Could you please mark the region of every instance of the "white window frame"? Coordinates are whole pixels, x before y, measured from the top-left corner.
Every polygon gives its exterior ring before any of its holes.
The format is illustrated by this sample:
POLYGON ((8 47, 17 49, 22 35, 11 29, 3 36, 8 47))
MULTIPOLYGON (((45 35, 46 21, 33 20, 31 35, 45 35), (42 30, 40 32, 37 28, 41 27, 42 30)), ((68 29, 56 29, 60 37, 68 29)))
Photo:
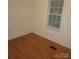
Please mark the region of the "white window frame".
POLYGON ((62 14, 56 14, 50 13, 50 7, 51 9, 50 3, 51 5, 51 0, 48 0, 48 11, 47 15, 48 13, 47 17, 48 16, 47 20, 48 18, 47 25, 48 29, 55 30, 55 31, 59 31, 61 27, 61 20, 60 21, 60 26, 59 24, 60 28, 53 27, 48 25, 49 17, 50 14, 62 16, 61 17, 62 20, 63 9, 64 5, 64 1, 63 3, 62 12, 62 14))

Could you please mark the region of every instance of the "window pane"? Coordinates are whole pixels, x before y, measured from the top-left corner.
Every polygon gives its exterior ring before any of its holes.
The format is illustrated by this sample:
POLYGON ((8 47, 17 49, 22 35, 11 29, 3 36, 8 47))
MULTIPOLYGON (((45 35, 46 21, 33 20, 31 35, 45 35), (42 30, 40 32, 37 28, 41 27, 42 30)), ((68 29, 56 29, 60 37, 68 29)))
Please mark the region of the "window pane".
POLYGON ((57 14, 62 14, 62 8, 50 8, 50 13, 57 14))
POLYGON ((60 24, 61 16, 57 16, 56 23, 56 27, 59 28, 60 26, 60 24))
POLYGON ((51 7, 57 7, 58 5, 58 0, 51 0, 51 7))
POLYGON ((58 14, 62 14, 63 4, 64 0, 51 0, 51 2, 50 13, 58 14))
POLYGON ((54 7, 57 7, 58 5, 58 0, 55 0, 54 3, 54 7))
POLYGON ((53 27, 56 27, 56 15, 53 15, 52 24, 53 27))
POLYGON ((58 14, 62 14, 62 8, 58 8, 58 14))
POLYGON ((52 8, 54 5, 54 1, 51 0, 51 4, 50 4, 52 8))
POLYGON ((50 8, 50 13, 55 13, 53 11, 55 10, 52 8, 50 8))
POLYGON ((55 27, 58 28, 60 27, 60 22, 61 16, 54 15, 50 15, 49 18, 49 26, 55 27))
POLYGON ((48 25, 51 26, 52 22, 52 15, 49 15, 49 20, 48 25))
POLYGON ((57 14, 58 13, 57 8, 54 8, 54 12, 52 13, 57 14))
POLYGON ((64 0, 58 0, 58 5, 59 7, 63 7, 64 0))

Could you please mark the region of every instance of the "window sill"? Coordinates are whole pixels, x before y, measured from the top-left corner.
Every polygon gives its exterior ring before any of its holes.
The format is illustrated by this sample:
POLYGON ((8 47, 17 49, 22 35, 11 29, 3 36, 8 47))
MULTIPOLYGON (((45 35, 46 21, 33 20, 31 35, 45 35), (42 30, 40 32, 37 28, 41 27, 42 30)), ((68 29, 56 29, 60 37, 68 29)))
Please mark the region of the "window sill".
POLYGON ((58 31, 59 33, 60 29, 61 28, 56 28, 51 26, 48 26, 48 29, 56 31, 58 31))

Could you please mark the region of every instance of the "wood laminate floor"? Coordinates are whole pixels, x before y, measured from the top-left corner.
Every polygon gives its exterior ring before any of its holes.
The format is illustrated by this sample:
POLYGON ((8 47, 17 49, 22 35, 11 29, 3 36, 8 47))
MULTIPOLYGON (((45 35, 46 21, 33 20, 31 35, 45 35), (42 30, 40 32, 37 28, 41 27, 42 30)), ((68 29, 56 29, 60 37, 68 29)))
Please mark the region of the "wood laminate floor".
POLYGON ((31 33, 30 34, 22 36, 21 37, 10 40, 9 39, 8 46, 8 52, 9 50, 8 55, 8 59, 71 59, 71 54, 69 49, 62 46, 58 44, 48 40, 49 39, 46 39, 38 35, 31 33))

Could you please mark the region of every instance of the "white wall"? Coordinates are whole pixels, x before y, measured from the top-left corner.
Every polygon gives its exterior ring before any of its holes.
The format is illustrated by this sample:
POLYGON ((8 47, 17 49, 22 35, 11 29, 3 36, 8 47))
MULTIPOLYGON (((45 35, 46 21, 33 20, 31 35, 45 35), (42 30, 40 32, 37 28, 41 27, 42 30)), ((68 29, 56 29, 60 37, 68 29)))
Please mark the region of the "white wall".
POLYGON ((9 0, 9 39, 11 39, 25 34, 28 33, 32 32, 32 0, 9 0))
POLYGON ((48 18, 47 14, 48 8, 48 0, 34 0, 34 5, 33 3, 34 7, 33 9, 34 11, 33 15, 34 14, 35 14, 34 19, 34 24, 35 28, 34 26, 34 32, 44 37, 49 38, 49 39, 62 45, 69 48, 71 47, 71 37, 70 39, 71 36, 70 31, 71 31, 70 27, 71 29, 70 24, 71 20, 70 19, 70 0, 64 0, 64 5, 63 12, 62 16, 61 23, 60 31, 51 30, 47 28, 47 24, 48 18))

